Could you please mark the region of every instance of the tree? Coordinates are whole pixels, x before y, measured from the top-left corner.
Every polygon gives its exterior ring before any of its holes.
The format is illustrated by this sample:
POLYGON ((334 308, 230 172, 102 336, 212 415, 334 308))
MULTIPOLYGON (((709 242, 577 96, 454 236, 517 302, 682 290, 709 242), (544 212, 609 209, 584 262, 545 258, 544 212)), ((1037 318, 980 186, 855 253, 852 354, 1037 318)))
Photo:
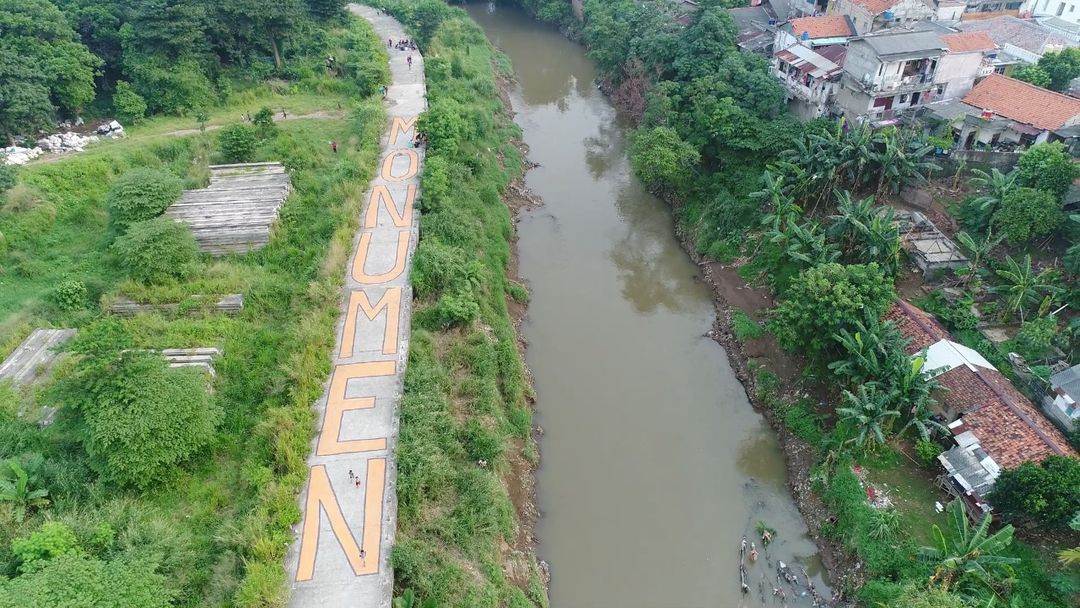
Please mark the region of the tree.
POLYGON ((837 214, 830 216, 831 224, 827 232, 830 237, 837 239, 848 260, 859 263, 875 262, 892 275, 899 271, 901 250, 901 240, 894 209, 888 206, 874 207, 874 197, 868 197, 858 201, 853 201, 848 191, 839 191, 837 195, 837 214))
POLYGON ((183 183, 179 178, 167 171, 149 168, 137 168, 128 171, 116 178, 111 185, 106 198, 110 227, 119 234, 127 230, 131 224, 160 216, 170 205, 178 199, 183 191, 183 183))
POLYGON ((1064 215, 1059 199, 1048 192, 1022 186, 1011 191, 1004 197, 1001 206, 991 219, 991 224, 1012 245, 1022 244, 1032 239, 1048 235, 1061 225, 1064 219, 1064 215))
POLYGON ((221 129, 218 136, 218 141, 223 155, 228 162, 249 162, 253 157, 258 138, 254 126, 243 124, 232 124, 221 129))
POLYGON ((1030 255, 1025 255, 1023 262, 1018 262, 1011 256, 1006 256, 1005 266, 995 270, 995 275, 1002 281, 988 290, 1005 298, 1002 310, 1005 315, 1018 314, 1023 322, 1025 311, 1042 303, 1044 298, 1051 297, 1059 293, 1059 288, 1052 282, 1052 269, 1045 269, 1037 273, 1034 272, 1030 255))
POLYGON ((0 463, 0 502, 11 504, 16 522, 23 522, 28 510, 46 506, 49 502, 49 491, 39 486, 39 480, 28 472, 18 460, 12 458, 0 463))
POLYGON ((1056 318, 1051 314, 1024 322, 1016 335, 1016 341, 1020 352, 1029 364, 1035 364, 1046 356, 1058 334, 1058 323, 1056 318))
POLYGON ((118 256, 120 266, 134 279, 148 284, 163 283, 188 277, 197 267, 199 251, 189 228, 167 217, 160 217, 132 224, 124 235, 117 238, 110 249, 118 256))
POLYGON ((992 216, 1007 195, 1017 187, 1017 180, 1019 176, 1019 171, 1015 169, 1007 173, 1002 173, 998 168, 992 168, 989 173, 981 169, 974 168, 970 171, 974 175, 969 182, 984 192, 972 201, 985 213, 986 217, 992 216))
MULTIPOLYGON (((1071 155, 1060 141, 1034 145, 1021 154, 1018 164, 1018 184, 1049 192, 1060 200, 1072 184, 1073 180, 1080 175, 1080 168, 1073 160, 1071 155)), ((1079 53, 1080 49, 1072 49, 1079 53)))
POLYGON ((1013 540, 1014 528, 1008 524, 992 535, 989 532, 992 517, 986 513, 974 527, 969 520, 963 500, 958 499, 951 502, 947 507, 951 527, 949 539, 936 524, 932 527, 936 546, 920 548, 920 556, 934 564, 934 573, 930 580, 934 584, 947 591, 956 587, 969 588, 976 583, 991 586, 1006 575, 1006 568, 1020 560, 999 555, 1013 540))
POLYGON ((54 390, 54 395, 64 406, 77 412, 83 429, 83 442, 94 466, 105 479, 118 484, 144 488, 162 479, 209 444, 221 416, 220 410, 208 392, 206 375, 192 368, 170 368, 161 355, 142 351, 122 350, 115 347, 118 339, 123 339, 122 330, 106 326, 93 329, 83 343, 75 345, 76 352, 87 351, 70 376, 62 379, 54 390))
POLYGON ((1012 517, 1029 518, 1043 525, 1064 528, 1068 526, 1080 502, 1080 458, 1052 455, 1040 463, 1026 462, 1016 468, 1002 471, 988 497, 995 510, 1012 517))
POLYGON ((116 88, 112 100, 114 110, 118 118, 123 122, 137 123, 144 117, 147 109, 146 101, 133 88, 127 81, 117 81, 116 88))
POLYGON ((73 552, 61 555, 49 560, 40 568, 12 579, 0 581, 0 608, 122 608, 136 606, 143 608, 169 608, 175 595, 167 588, 165 578, 155 572, 155 565, 145 561, 132 560, 104 561, 73 552))
POLYGON ((631 157, 635 172, 647 186, 663 191, 671 190, 683 185, 700 162, 700 154, 692 145, 682 140, 674 128, 667 127, 657 127, 649 130, 639 131, 634 137, 631 152, 631 157))
POLYGON ((1029 65, 1018 66, 1011 75, 1012 78, 1030 83, 1036 86, 1044 88, 1050 88, 1052 83, 1051 76, 1042 68, 1037 65, 1029 65))
POLYGON ((896 419, 900 417, 900 412, 894 408, 888 395, 880 392, 875 384, 871 383, 858 386, 855 393, 845 390, 843 394, 843 407, 839 407, 836 411, 841 422, 849 427, 856 433, 852 441, 859 449, 870 452, 885 444, 886 440, 891 433, 892 426, 896 419))
POLYGON ((273 116, 273 112, 268 106, 264 106, 252 117, 252 122, 256 129, 260 138, 265 139, 273 136, 276 131, 276 127, 273 116))
POLYGON ((808 347, 810 351, 818 353, 836 348, 831 336, 843 329, 852 327, 867 316, 882 316, 896 297, 892 282, 888 279, 877 264, 847 265, 831 262, 805 270, 794 279, 774 313, 770 324, 781 346, 789 350, 808 347))
POLYGON ((1049 88, 1056 91, 1063 91, 1067 90, 1071 81, 1080 75, 1080 49, 1068 48, 1061 51, 1047 53, 1040 57, 1037 65, 1039 69, 1049 77, 1049 88))
POLYGON ((340 17, 343 13, 345 8, 346 0, 306 0, 307 9, 312 16, 319 20, 326 21, 340 17))
MULTIPOLYGON (((14 54, 25 69, 24 74, 41 74, 32 79, 31 86, 43 86, 47 89, 49 102, 67 114, 76 114, 94 98, 95 90, 94 78, 103 62, 84 46, 59 9, 47 0, 0 0, 0 50, 14 54)), ((39 108, 35 111, 52 113, 52 106, 45 109, 39 108)), ((41 100, 35 92, 33 99, 41 100)), ((4 89, 14 85, 5 83, 4 89)))

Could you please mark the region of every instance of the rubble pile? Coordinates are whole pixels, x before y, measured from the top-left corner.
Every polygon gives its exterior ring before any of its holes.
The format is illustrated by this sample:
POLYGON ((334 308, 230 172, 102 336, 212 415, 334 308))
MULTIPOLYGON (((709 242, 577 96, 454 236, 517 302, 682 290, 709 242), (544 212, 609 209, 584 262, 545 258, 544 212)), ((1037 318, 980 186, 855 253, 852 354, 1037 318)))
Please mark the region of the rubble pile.
POLYGON ((98 127, 95 132, 99 135, 108 138, 124 137, 124 130, 121 124, 118 121, 114 120, 98 127))
POLYGON ((53 134, 38 140, 38 146, 45 151, 57 153, 70 152, 80 152, 90 143, 99 139, 96 135, 87 136, 83 136, 73 132, 67 132, 65 133, 53 134))
POLYGON ((11 147, 0 148, 0 158, 5 165, 22 165, 39 156, 45 152, 39 147, 27 148, 16 146, 9 146, 11 147))

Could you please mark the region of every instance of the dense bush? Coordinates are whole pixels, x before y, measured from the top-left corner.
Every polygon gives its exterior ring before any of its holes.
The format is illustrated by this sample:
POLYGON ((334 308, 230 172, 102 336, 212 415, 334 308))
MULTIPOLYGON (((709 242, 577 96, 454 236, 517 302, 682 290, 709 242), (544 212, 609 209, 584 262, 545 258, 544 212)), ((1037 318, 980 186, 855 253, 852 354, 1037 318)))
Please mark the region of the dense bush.
POLYGON ((218 136, 218 141, 223 156, 227 162, 247 162, 252 159, 258 140, 258 134, 253 126, 245 124, 232 124, 221 129, 218 136))
POLYGON ((13 187, 16 182, 16 171, 15 167, 8 165, 4 163, 0 163, 0 195, 2 195, 13 187))
POLYGON ((77 552, 69 552, 46 561, 37 569, 10 580, 0 581, 0 608, 80 608, 87 607, 118 608, 132 606, 143 608, 170 608, 174 594, 167 590, 165 578, 155 572, 155 567, 151 562, 135 560, 102 561, 77 552))
POLYGON ((273 111, 268 106, 262 106, 252 118, 252 122, 259 138, 265 139, 273 136, 276 130, 273 111))
POLYGON ((793 281, 776 309, 770 322, 770 327, 783 348, 790 350, 807 348, 815 353, 835 348, 832 335, 867 316, 881 317, 895 298, 895 292, 891 279, 887 278, 877 264, 857 265, 845 265, 837 263, 826 263, 801 272, 793 281))
POLYGON ((132 224, 160 216, 183 193, 183 183, 179 178, 167 171, 149 168, 137 168, 124 173, 112 183, 106 199, 110 225, 115 232, 122 233, 132 224))
POLYGON ((1025 243, 1034 238, 1048 235, 1061 225, 1064 217, 1059 199, 1049 192, 1027 187, 1021 187, 1009 192, 1003 199, 1000 209, 993 215, 991 222, 997 233, 1005 237, 1010 244, 1017 245, 1025 243))
POLYGON ((62 379, 56 390, 56 396, 64 406, 77 411, 84 430, 83 442, 94 466, 105 479, 120 484, 145 488, 171 475, 176 467, 184 463, 212 441, 221 412, 209 393, 206 374, 191 368, 171 368, 159 354, 135 351, 118 352, 95 344, 69 377, 62 379))
POLYGON ((1060 141, 1032 146, 1021 155, 1018 165, 1020 184, 1051 193, 1059 201, 1071 185, 1073 180, 1080 175, 1080 168, 1073 160, 1071 155, 1060 141))
POLYGON ((690 144, 682 140, 675 129, 667 127, 658 127, 648 130, 642 130, 635 133, 631 150, 631 157, 635 172, 649 187, 664 191, 674 189, 682 185, 700 161, 700 153, 690 144))
POLYGON ((117 81, 116 88, 112 100, 113 107, 117 117, 122 123, 136 123, 143 119, 147 110, 147 104, 143 97, 137 93, 129 83, 124 81, 117 81))
POLYGON ((112 251, 118 258, 120 266, 133 278, 144 283, 160 283, 188 277, 197 266, 199 251, 188 227, 167 217, 160 217, 131 225, 126 234, 116 239, 112 246, 112 251))
POLYGON ((988 498, 996 511, 1014 517, 1029 518, 1044 525, 1065 528, 1075 514, 1080 501, 1080 462, 1079 458, 1051 455, 1040 464, 1026 462, 1019 467, 1003 471, 997 480, 988 498))
POLYGON ((62 310, 71 311, 80 309, 85 307, 88 294, 88 290, 83 282, 75 280, 69 280, 61 283, 57 286, 53 296, 56 303, 62 310))

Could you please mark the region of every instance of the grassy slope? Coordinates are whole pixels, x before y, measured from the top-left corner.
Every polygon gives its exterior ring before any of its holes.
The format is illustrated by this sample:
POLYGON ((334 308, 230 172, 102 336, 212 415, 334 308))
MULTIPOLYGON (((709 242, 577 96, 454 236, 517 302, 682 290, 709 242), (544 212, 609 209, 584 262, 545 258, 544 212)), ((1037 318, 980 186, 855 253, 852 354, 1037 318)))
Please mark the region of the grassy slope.
MULTIPOLYGON (((246 309, 234 318, 204 313, 181 318, 145 315, 124 322, 141 347, 220 345, 226 354, 216 364, 215 392, 227 412, 213 449, 168 482, 141 494, 98 484, 74 438, 76 429, 63 420, 44 430, 25 422, 6 419, 0 433, 0 458, 26 451, 39 451, 48 457, 53 505, 47 516, 70 523, 77 533, 87 533, 99 522, 109 522, 118 532, 116 551, 158 559, 182 606, 283 606, 287 591, 282 563, 290 537, 289 526, 299 518, 295 497, 306 476, 305 459, 314 430, 310 404, 317 399, 327 373, 343 272, 366 186, 371 178, 385 121, 380 102, 374 99, 354 103, 342 97, 307 94, 274 103, 292 108, 356 109, 351 118, 339 120, 296 120, 280 124, 277 135, 261 144, 254 160, 282 160, 291 170, 294 189, 282 210, 271 245, 256 254, 206 262, 205 271, 189 283, 152 287, 128 284, 112 266, 105 248, 103 198, 111 179, 132 166, 161 166, 195 182, 202 180, 215 141, 211 135, 174 138, 154 135, 172 128, 174 118, 149 123, 126 141, 105 144, 68 160, 24 168, 19 180, 38 190, 40 200, 0 212, 0 231, 5 234, 6 249, 0 251, 0 354, 5 354, 26 331, 39 325, 84 326, 100 317, 97 301, 121 293, 148 300, 168 300, 194 294, 244 292, 246 309), (91 288, 91 305, 86 311, 64 312, 51 303, 50 295, 58 280, 81 279, 91 288), (339 141, 340 153, 335 156, 326 142, 339 141)), ((22 524, 0 523, 0 568, 10 575, 10 540, 40 525, 41 515, 22 524)), ((385 52, 372 31, 368 37, 372 62, 385 66, 385 52)))
MULTIPOLYGON (((536 456, 530 437, 531 415, 526 398, 528 388, 507 303, 508 295, 523 290, 507 278, 513 231, 510 212, 499 196, 522 167, 519 153, 511 142, 519 135, 499 97, 494 73, 497 65, 508 66, 463 11, 454 10, 425 50, 430 112, 420 123, 432 139, 422 177, 422 234, 412 275, 416 301, 398 448, 399 530, 392 558, 399 589, 411 588, 440 607, 544 606, 547 600, 534 555, 513 550, 518 524, 506 485, 512 481, 509 460, 536 456), (441 128, 448 122, 431 115, 459 117, 460 128, 441 128)), ((397 6, 396 13, 408 24, 408 12, 397 6)))

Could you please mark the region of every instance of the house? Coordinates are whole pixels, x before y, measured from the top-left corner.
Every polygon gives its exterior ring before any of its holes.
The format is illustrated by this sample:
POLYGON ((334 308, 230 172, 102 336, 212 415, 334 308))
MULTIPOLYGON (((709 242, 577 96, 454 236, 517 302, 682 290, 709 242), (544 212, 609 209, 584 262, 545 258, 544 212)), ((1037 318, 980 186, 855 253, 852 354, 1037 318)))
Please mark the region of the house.
POLYGON ((842 79, 836 94, 836 106, 847 118, 853 120, 890 120, 901 111, 929 103, 936 95, 938 62, 947 51, 939 33, 933 31, 888 30, 853 38, 849 41, 842 79))
POLYGON ((934 82, 938 85, 937 94, 939 99, 962 97, 974 86, 976 78, 988 75, 994 71, 991 54, 996 54, 996 45, 985 31, 943 34, 941 38, 948 52, 940 59, 934 82))
POLYGON ((969 14, 965 14, 963 20, 955 26, 959 31, 966 32, 982 31, 987 33, 1001 51, 1029 63, 1036 63, 1041 56, 1048 52, 1056 52, 1066 48, 1078 46, 1078 44, 1033 21, 1022 20, 1012 16, 1000 16, 989 19, 975 20, 967 20, 969 14))
POLYGON ((813 48, 806 44, 810 40, 800 40, 787 31, 777 31, 775 46, 777 50, 772 59, 773 72, 784 87, 789 107, 799 118, 812 119, 828 115, 843 72, 843 65, 847 50, 845 46, 837 44, 813 48))
POLYGON ((886 314, 887 319, 895 322, 903 335, 911 341, 907 351, 912 355, 925 352, 925 369, 948 391, 938 397, 942 413, 946 417, 955 445, 938 457, 953 490, 976 509, 989 510, 984 498, 1002 470, 1015 468, 1028 461, 1039 462, 1051 455, 1078 456, 1067 439, 1050 421, 991 364, 977 352, 952 340, 951 335, 929 314, 899 299, 886 314))
POLYGON ((1080 397, 1080 365, 1076 365, 1050 376, 1051 397, 1043 410, 1065 427, 1069 429, 1075 428, 1080 422, 1080 405, 1077 401, 1080 397))
POLYGON ((972 148, 978 143, 990 146, 1009 144, 1025 147, 1055 139, 1064 139, 1066 135, 1055 133, 1080 124, 1080 99, 1058 93, 1021 81, 997 74, 991 74, 977 84, 961 101, 969 108, 961 126, 958 140, 961 148, 972 148))
POLYGON ((774 32, 770 31, 775 25, 775 20, 769 13, 764 4, 760 5, 728 9, 728 12, 737 29, 736 38, 736 44, 741 51, 771 56, 774 32))
POLYGON ((1032 16, 1036 18, 1045 17, 1051 17, 1069 24, 1075 25, 1080 24, 1080 0, 1034 0, 1031 12, 1032 16))
POLYGON ((1046 17, 1036 17, 1035 20, 1039 25, 1052 31, 1057 34, 1074 42, 1080 42, 1080 25, 1075 21, 1068 21, 1061 18, 1048 16, 1046 17))
POLYGON ((936 17, 937 9, 929 3, 922 0, 835 0, 829 4, 828 15, 847 15, 852 21, 858 33, 864 34, 907 23, 932 20, 936 17))
POLYGON ((850 17, 843 15, 823 15, 792 19, 781 26, 781 30, 792 35, 802 44, 812 47, 847 43, 848 39, 857 35, 855 28, 850 17))
POLYGON ((938 0, 935 2, 936 10, 936 19, 940 21, 952 22, 960 20, 965 12, 967 5, 966 0, 938 0))

